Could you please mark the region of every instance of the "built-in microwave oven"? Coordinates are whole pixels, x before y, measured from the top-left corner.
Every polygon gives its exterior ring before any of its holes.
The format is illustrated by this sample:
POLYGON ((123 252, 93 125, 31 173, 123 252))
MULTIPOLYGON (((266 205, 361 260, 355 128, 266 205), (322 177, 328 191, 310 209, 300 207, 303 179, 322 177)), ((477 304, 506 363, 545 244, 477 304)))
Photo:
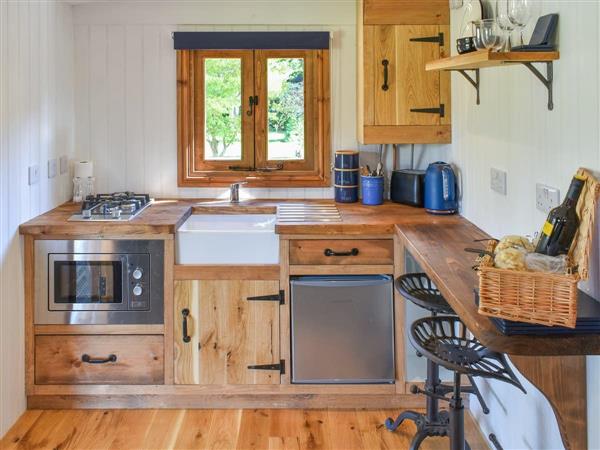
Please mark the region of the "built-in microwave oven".
POLYGON ((35 302, 34 323, 39 324, 163 324, 164 256, 164 240, 125 240, 99 239, 95 240, 35 240, 35 302))

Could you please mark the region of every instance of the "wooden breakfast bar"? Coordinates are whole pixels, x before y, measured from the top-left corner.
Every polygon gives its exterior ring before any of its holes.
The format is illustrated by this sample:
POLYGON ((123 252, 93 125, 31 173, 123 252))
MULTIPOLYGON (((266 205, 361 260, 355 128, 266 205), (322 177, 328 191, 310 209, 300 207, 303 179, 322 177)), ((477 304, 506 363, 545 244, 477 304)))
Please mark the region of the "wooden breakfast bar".
POLYGON ((465 219, 445 223, 443 227, 436 224, 405 224, 396 226, 399 245, 413 256, 432 280, 461 319, 481 343, 494 350, 508 355, 521 374, 542 392, 553 408, 565 448, 569 450, 587 449, 586 362, 585 355, 600 355, 600 335, 507 336, 500 333, 487 316, 480 315, 474 300, 474 290, 478 285, 478 276, 473 267, 475 263, 474 254, 465 252, 464 248, 477 246, 474 241, 489 238, 487 234, 465 219))

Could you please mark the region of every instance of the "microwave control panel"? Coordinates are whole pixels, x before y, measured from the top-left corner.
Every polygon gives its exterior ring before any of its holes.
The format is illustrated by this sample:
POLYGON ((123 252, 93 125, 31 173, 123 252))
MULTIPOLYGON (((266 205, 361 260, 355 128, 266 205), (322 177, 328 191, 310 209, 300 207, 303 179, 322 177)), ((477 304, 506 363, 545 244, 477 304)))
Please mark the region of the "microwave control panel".
POLYGON ((150 255, 146 254, 128 254, 128 279, 129 301, 129 310, 150 310, 150 255))

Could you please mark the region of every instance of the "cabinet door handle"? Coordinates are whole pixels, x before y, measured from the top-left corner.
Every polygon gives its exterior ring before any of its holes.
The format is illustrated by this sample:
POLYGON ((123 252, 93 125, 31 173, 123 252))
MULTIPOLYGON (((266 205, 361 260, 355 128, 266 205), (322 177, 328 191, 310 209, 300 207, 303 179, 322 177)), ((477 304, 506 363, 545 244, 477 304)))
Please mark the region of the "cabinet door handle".
POLYGON ((329 248, 324 249, 324 254, 326 257, 337 256, 356 256, 360 253, 358 248, 352 248, 350 251, 346 252, 337 252, 329 248))
POLYGON ((191 341, 191 337, 188 334, 188 321, 187 319, 190 313, 189 308, 185 308, 181 310, 182 316, 182 331, 183 337, 182 335, 183 342, 187 343, 191 341))
POLYGON ((85 363, 94 364, 102 364, 112 362, 116 362, 118 357, 114 354, 110 354, 107 358, 103 359, 95 359, 91 358, 88 354, 83 354, 81 357, 81 361, 85 363))
POLYGON ((388 70, 389 62, 386 58, 382 60, 383 70, 383 76, 384 80, 383 85, 382 84, 381 88, 383 91, 387 91, 389 89, 388 80, 388 70))

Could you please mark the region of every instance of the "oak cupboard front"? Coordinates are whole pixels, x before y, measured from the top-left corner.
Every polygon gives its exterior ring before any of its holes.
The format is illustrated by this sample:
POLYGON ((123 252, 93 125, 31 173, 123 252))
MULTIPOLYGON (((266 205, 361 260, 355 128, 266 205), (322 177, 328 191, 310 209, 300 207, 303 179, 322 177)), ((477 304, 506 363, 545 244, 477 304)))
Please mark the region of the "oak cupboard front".
POLYGON ((427 62, 449 56, 449 38, 448 3, 371 0, 360 6, 358 30, 358 108, 357 112, 359 141, 366 144, 389 143, 446 143, 451 141, 450 121, 450 74, 443 72, 426 72, 425 67, 427 62), (400 9, 410 3, 409 14, 383 14, 392 3, 400 9))
POLYGON ((175 367, 175 384, 215 384, 219 385, 250 384, 280 384, 279 329, 279 282, 274 280, 265 281, 253 280, 181 280, 175 282, 174 295, 175 304, 174 325, 175 367))

